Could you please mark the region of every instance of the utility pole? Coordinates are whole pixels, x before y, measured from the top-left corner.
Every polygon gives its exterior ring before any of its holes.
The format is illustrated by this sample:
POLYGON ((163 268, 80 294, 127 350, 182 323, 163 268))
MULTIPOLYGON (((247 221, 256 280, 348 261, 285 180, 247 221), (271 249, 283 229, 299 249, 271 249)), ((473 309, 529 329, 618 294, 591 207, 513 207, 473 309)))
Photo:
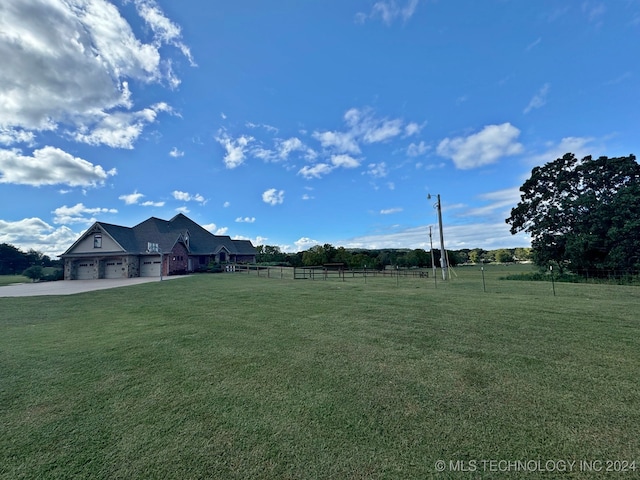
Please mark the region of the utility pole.
MULTIPOLYGON (((440 193, 437 196, 437 202, 435 206, 437 208, 437 212, 439 228, 440 243, 441 251, 441 265, 443 280, 447 280, 448 272, 448 267, 447 256, 444 243, 442 220, 441 204, 440 193)), ((431 199, 431 195, 429 193, 427 199, 431 199)))
POLYGON ((429 229, 430 245, 430 249, 432 264, 432 270, 434 278, 435 280, 437 273, 434 258, 433 250, 432 231, 432 227, 430 224, 429 229))
POLYGON ((437 196, 437 208, 439 227, 440 240, 441 250, 441 265, 443 280, 447 280, 448 268, 447 260, 447 256, 444 243, 441 206, 440 193, 437 196))

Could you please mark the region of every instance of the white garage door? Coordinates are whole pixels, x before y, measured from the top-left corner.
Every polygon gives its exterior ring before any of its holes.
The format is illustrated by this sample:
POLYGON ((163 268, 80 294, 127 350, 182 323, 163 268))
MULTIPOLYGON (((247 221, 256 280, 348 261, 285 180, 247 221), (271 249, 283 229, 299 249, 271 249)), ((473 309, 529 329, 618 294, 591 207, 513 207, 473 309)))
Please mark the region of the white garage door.
POLYGON ((126 278, 123 262, 121 258, 116 258, 114 259, 110 259, 105 262, 105 269, 104 278, 109 279, 126 278))
POLYGON ((159 258, 155 258, 151 257, 153 258, 141 259, 140 264, 140 277, 149 277, 160 276, 160 269, 161 263, 159 258))
POLYGON ((94 259, 89 261, 84 261, 79 263, 77 269, 76 275, 76 279, 81 280, 94 279, 94 271, 95 263, 94 259))

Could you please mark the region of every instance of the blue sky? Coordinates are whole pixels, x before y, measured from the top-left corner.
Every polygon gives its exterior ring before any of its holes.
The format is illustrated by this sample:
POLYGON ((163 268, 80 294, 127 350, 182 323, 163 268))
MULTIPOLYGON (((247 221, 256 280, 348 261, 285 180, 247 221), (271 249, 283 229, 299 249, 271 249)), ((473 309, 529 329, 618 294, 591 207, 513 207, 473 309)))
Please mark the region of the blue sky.
POLYGON ((525 235, 512 236, 504 220, 519 200, 518 189, 533 168, 569 152, 582 156, 638 154, 640 89, 640 1, 376 0, 331 1, 79 0, 3 0, 0 4, 0 232, 0 241, 58 256, 94 221, 132 226, 152 216, 168 219, 181 212, 215 233, 296 251, 318 244, 364 248, 429 248, 429 225, 437 227, 434 195, 441 195, 447 249, 529 246, 525 235))

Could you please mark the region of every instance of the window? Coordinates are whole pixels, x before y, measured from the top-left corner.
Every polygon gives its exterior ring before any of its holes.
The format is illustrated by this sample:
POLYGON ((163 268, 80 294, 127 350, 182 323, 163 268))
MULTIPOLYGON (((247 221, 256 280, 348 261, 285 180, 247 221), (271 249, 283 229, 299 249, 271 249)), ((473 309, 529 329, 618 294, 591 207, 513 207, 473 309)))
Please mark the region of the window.
POLYGON ((100 234, 95 234, 94 237, 94 248, 101 248, 102 246, 102 235, 100 234))

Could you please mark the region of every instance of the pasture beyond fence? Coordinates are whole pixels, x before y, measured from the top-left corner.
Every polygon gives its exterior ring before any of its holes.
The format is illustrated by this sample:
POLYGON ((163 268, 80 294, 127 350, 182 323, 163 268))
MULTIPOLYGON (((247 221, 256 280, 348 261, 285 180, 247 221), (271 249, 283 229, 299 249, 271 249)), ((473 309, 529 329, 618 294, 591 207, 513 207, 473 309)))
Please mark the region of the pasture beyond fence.
POLYGON ((426 279, 432 277, 431 268, 415 269, 387 269, 383 270, 367 269, 356 269, 334 268, 321 266, 303 267, 294 267, 268 266, 252 264, 247 264, 243 265, 236 265, 224 271, 240 274, 249 274, 256 275, 260 277, 301 280, 303 279, 316 280, 337 280, 346 281, 347 279, 386 278, 422 278, 426 279))
POLYGON ((613 272, 605 278, 587 278, 567 274, 559 275, 554 272, 542 272, 530 264, 500 264, 466 265, 450 268, 451 278, 443 282, 441 269, 435 272, 430 268, 389 268, 382 270, 360 268, 356 269, 338 268, 334 266, 292 267, 245 264, 243 265, 228 265, 224 271, 238 275, 250 275, 266 278, 278 279, 322 281, 326 280, 344 282, 352 281, 367 283, 367 279, 382 281, 391 280, 395 283, 410 281, 428 284, 436 288, 443 283, 474 283, 485 292, 495 290, 503 280, 514 280, 537 281, 548 285, 548 291, 555 296, 558 282, 634 285, 640 285, 640 275, 630 275, 627 271, 622 275, 614 275, 613 272))

